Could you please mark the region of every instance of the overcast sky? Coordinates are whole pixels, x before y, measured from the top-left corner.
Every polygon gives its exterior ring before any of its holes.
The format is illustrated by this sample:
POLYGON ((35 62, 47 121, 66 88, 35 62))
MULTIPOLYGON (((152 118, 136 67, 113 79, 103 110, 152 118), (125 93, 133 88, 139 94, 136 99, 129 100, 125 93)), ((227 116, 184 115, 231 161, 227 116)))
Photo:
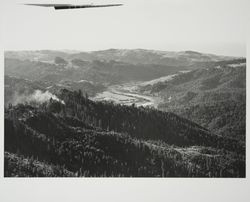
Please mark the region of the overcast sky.
POLYGON ((112 48, 139 48, 174 51, 191 50, 224 55, 245 56, 246 50, 247 22, 250 23, 246 16, 249 11, 250 0, 105 0, 71 1, 59 0, 55 1, 43 0, 1 0, 1 36, 5 50, 36 49, 55 49, 96 50, 112 48), (51 8, 36 7, 20 5, 20 3, 66 3, 125 3, 122 7, 99 8, 91 9, 55 10, 51 8))

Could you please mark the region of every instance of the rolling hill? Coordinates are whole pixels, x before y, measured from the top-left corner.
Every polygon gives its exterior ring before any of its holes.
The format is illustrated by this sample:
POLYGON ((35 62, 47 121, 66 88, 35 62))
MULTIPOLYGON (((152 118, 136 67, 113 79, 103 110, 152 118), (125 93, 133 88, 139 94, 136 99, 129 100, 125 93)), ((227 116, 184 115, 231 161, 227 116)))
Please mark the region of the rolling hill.
POLYGON ((163 51, 140 49, 106 49, 108 50, 94 51, 90 52, 72 51, 54 51, 50 50, 32 51, 9 51, 5 52, 5 58, 13 58, 23 60, 31 60, 45 62, 53 62, 55 57, 60 57, 70 61, 73 59, 79 59, 85 61, 92 61, 96 60, 105 61, 115 61, 133 64, 154 64, 172 66, 190 66, 199 63, 214 62, 230 60, 235 59, 235 57, 224 56, 220 56, 212 54, 202 53, 194 51, 182 51, 178 52, 170 51, 163 51))
POLYGON ((240 139, 244 141, 245 135, 245 128, 246 84, 246 65, 245 60, 235 60, 237 61, 225 62, 219 62, 208 68, 194 70, 189 72, 179 74, 171 79, 163 82, 159 82, 148 85, 141 86, 140 90, 145 93, 154 94, 163 98, 165 100, 157 107, 160 109, 166 111, 171 111, 177 114, 193 121, 205 127, 218 134, 229 136, 240 139))
POLYGON ((138 177, 237 177, 245 177, 244 145, 235 140, 214 135, 204 128, 190 121, 177 116, 173 114, 146 108, 136 108, 132 106, 123 106, 110 103, 94 102, 82 96, 81 92, 73 92, 63 89, 58 96, 64 103, 51 100, 40 105, 22 104, 5 108, 5 177, 16 176, 49 176, 54 177, 58 176, 93 177, 127 177, 131 176, 138 177))

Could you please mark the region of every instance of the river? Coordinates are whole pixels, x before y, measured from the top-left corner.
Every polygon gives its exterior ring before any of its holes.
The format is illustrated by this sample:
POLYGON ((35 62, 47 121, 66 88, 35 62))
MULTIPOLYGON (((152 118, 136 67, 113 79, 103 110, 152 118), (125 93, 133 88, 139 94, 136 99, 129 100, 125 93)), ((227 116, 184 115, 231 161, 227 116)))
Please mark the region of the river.
POLYGON ((96 101, 113 101, 114 103, 118 103, 124 105, 130 105, 134 104, 137 106, 144 106, 144 107, 148 106, 153 107, 157 107, 161 100, 159 97, 156 97, 140 93, 137 88, 140 83, 136 83, 134 82, 132 83, 127 83, 119 85, 115 85, 109 86, 107 90, 98 94, 93 98, 92 99, 96 101))

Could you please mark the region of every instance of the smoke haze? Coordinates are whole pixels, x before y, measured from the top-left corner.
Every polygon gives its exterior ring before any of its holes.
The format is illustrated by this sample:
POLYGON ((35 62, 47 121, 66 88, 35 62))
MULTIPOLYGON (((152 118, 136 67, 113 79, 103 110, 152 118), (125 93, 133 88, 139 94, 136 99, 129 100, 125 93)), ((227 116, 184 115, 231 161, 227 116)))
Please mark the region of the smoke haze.
POLYGON ((40 104, 41 104, 50 100, 51 99, 55 100, 56 101, 60 102, 64 104, 64 102, 57 97, 57 96, 53 94, 48 91, 43 92, 40 90, 35 90, 31 95, 21 94, 17 93, 17 92, 14 94, 12 104, 15 105, 19 104, 20 103, 29 103, 34 102, 40 104))

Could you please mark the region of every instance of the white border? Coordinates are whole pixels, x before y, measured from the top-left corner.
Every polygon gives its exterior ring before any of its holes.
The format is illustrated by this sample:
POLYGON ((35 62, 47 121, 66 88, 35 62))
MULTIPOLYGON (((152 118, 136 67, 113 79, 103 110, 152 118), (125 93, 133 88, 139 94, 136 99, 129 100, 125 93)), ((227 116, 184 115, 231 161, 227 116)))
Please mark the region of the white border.
MULTIPOLYGON (((250 72, 248 69, 250 66, 248 62, 247 63, 247 133, 246 137, 247 143, 246 167, 247 177, 244 179, 215 179, 179 178, 121 178, 123 179, 115 178, 36 178, 3 178, 3 165, 4 143, 3 138, 4 130, 3 126, 4 114, 4 62, 3 54, 4 47, 1 47, 2 38, 0 34, 0 95, 1 103, 0 107, 1 111, 0 116, 0 164, 0 201, 7 202, 43 202, 58 201, 62 202, 77 201, 97 201, 136 202, 140 201, 147 202, 164 202, 168 201, 173 202, 181 201, 190 202, 233 202, 237 201, 242 202, 246 202, 250 201, 249 156, 249 139, 250 123, 249 116, 250 112, 249 103, 250 72)), ((247 50, 247 61, 250 57, 250 54, 247 50)), ((249 36, 248 38, 247 48, 249 51, 249 36)), ((250 34, 250 30, 247 26, 247 33, 250 34)))

